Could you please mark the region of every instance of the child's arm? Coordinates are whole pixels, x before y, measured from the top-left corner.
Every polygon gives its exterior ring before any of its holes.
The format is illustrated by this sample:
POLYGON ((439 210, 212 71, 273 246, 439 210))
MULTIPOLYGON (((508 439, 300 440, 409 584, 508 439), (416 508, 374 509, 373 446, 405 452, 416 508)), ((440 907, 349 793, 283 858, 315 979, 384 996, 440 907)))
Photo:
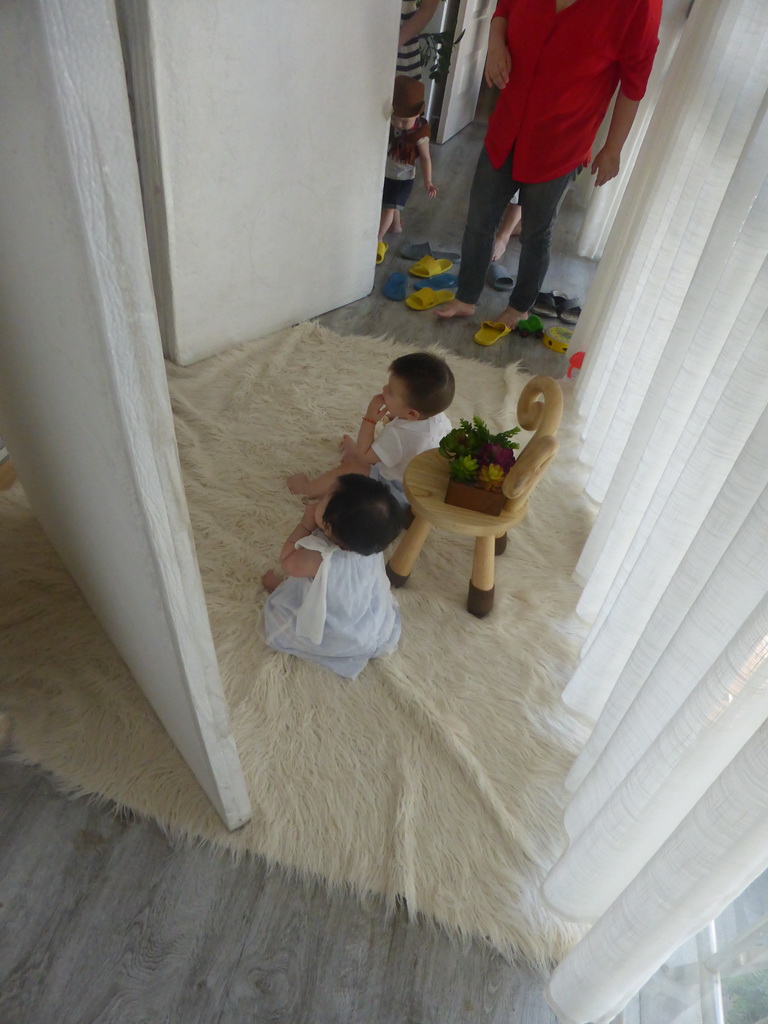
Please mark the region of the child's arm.
POLYGON ((432 173, 432 169, 431 158, 429 148, 429 139, 423 138, 417 143, 422 175, 425 189, 429 198, 434 198, 437 193, 437 189, 433 184, 431 179, 432 173))
POLYGON ((375 394, 371 400, 361 422, 353 452, 348 446, 345 435, 344 448, 351 454, 368 464, 373 465, 381 461, 379 456, 372 449, 375 426, 387 413, 386 405, 382 394, 375 394))
POLYGON ((438 6, 439 0, 422 0, 421 4, 411 18, 404 22, 399 32, 398 45, 402 46, 417 36, 432 18, 438 6))

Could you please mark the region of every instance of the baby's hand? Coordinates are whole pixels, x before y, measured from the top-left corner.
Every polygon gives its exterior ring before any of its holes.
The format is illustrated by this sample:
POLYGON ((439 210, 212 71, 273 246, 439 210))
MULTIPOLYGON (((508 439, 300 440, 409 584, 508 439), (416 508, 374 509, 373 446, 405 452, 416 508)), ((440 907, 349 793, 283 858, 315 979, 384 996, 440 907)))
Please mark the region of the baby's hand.
POLYGON ((430 182, 426 187, 425 185, 428 198, 434 198, 437 194, 437 188, 430 182))
POLYGON ((366 418, 374 420, 377 422, 383 418, 387 411, 383 394, 380 393, 373 396, 368 406, 366 413, 366 418))

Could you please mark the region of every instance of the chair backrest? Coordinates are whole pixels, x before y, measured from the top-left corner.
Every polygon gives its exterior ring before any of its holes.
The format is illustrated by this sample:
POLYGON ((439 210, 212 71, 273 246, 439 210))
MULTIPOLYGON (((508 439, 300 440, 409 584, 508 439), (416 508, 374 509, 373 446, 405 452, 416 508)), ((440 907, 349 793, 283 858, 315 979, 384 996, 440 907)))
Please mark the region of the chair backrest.
POLYGON ((559 445, 554 436, 562 418, 563 400, 561 388, 553 378, 546 376, 536 376, 526 384, 518 400, 517 415, 521 428, 536 432, 523 449, 504 480, 502 490, 507 499, 504 510, 506 515, 524 511, 530 493, 557 452, 559 445))

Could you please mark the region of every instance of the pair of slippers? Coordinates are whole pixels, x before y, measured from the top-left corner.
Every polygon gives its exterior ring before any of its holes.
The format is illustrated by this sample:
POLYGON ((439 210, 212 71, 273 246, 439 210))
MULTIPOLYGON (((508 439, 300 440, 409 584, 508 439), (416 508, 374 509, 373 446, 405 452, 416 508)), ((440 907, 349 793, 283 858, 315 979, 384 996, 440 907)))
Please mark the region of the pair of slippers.
POLYGON ((549 292, 547 293, 540 293, 532 307, 531 311, 540 317, 552 319, 556 318, 569 325, 576 325, 581 311, 578 298, 570 298, 558 292, 549 292))
POLYGON ((415 309, 425 309, 447 301, 454 297, 458 281, 455 275, 446 273, 439 274, 429 279, 430 283, 428 288, 421 284, 416 285, 417 289, 410 298, 406 298, 408 279, 405 274, 397 272, 390 275, 382 288, 383 295, 393 301, 406 301, 408 305, 415 309), (441 298, 435 301, 434 294, 440 294, 441 298))

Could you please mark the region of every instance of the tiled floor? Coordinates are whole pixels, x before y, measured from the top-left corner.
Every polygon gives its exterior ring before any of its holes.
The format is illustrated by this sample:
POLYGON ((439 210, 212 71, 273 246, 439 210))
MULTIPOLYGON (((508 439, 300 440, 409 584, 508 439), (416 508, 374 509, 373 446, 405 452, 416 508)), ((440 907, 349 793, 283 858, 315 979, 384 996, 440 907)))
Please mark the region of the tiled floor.
MULTIPOLYGON (((457 354, 503 366, 519 360, 525 370, 562 377, 568 369, 568 356, 554 353, 535 338, 523 339, 514 332, 488 348, 474 344, 473 337, 482 320, 493 319, 507 304, 508 295, 486 286, 474 317, 470 319, 439 320, 431 311, 415 312, 400 302, 389 301, 382 293, 383 285, 393 271, 407 272, 413 264, 399 256, 400 248, 408 242, 430 241, 435 248, 460 252, 471 179, 486 130, 481 117, 442 146, 432 144, 433 180, 440 190, 436 199, 428 200, 417 183, 404 213, 403 234, 387 236, 389 249, 382 264, 376 268, 374 288, 369 295, 318 318, 320 323, 342 334, 384 335, 417 347, 438 343, 457 354)), ((584 216, 572 189, 566 196, 554 228, 551 265, 543 288, 585 299, 597 266, 595 262, 576 255, 576 239, 584 216)), ((520 245, 514 238, 501 262, 515 276, 520 245)))

